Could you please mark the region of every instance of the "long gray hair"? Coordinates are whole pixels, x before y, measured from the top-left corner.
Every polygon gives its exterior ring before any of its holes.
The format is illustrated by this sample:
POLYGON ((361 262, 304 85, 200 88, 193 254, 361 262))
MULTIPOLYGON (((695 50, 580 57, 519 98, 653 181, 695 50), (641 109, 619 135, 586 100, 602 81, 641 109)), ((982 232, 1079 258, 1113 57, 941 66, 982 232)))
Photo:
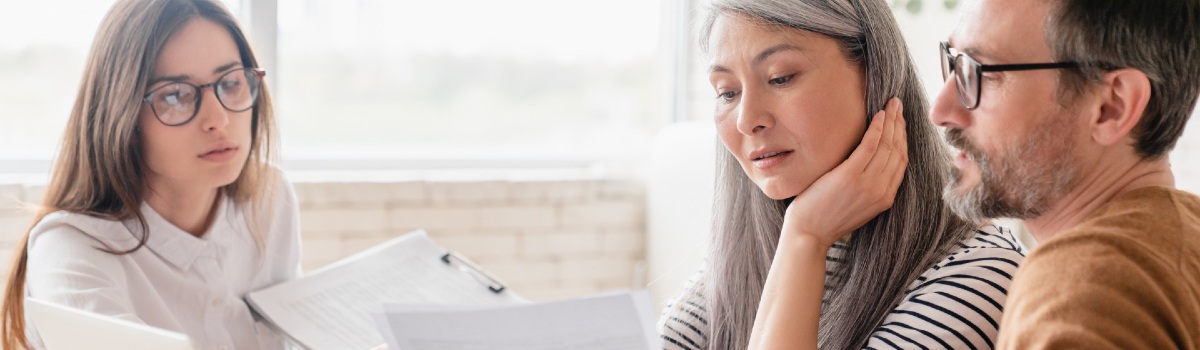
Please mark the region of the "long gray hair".
MULTIPOLYGON (((818 335, 820 349, 862 348, 872 333, 901 300, 907 287, 920 275, 954 250, 956 244, 971 236, 975 225, 954 216, 944 203, 941 194, 949 166, 949 154, 932 124, 926 119, 927 105, 921 82, 888 4, 883 0, 716 0, 702 28, 701 45, 706 51, 713 24, 720 15, 741 14, 770 25, 822 34, 840 41, 848 57, 864 67, 867 111, 880 111, 890 97, 896 96, 903 102, 910 161, 893 206, 851 234, 845 255, 826 284, 826 303, 822 310, 818 335)), ((749 179, 732 154, 721 148, 718 163, 712 242, 704 275, 667 316, 681 318, 684 304, 702 305, 708 314, 708 323, 703 325, 710 349, 746 349, 761 294, 779 239, 786 202, 770 199, 749 179)))

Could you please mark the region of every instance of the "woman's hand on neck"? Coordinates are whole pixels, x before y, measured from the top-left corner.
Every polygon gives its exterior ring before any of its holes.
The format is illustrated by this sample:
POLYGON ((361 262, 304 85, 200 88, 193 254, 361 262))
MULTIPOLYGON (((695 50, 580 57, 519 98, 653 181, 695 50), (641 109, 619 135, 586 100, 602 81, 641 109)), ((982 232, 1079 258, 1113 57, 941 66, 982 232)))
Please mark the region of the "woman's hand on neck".
POLYGON ((841 240, 879 214, 891 208, 903 178, 908 158, 903 107, 898 99, 892 98, 887 105, 887 109, 876 114, 858 146, 844 162, 819 178, 789 203, 785 214, 782 236, 794 235, 812 236, 826 248, 841 240))

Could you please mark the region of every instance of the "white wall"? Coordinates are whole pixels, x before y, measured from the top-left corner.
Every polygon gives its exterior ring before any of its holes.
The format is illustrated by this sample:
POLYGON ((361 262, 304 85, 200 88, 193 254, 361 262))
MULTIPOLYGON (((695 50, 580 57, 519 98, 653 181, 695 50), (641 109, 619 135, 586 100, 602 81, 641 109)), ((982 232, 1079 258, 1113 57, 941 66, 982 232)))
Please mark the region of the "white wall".
MULTIPOLYGON (((544 300, 576 296, 600 291, 644 286, 644 190, 640 181, 581 176, 499 180, 467 179, 454 181, 400 180, 341 181, 303 180, 301 176, 292 176, 300 203, 305 270, 311 270, 417 228, 425 228, 435 241, 473 260, 505 282, 514 291, 532 300, 544 300)), ((0 257, 4 258, 3 271, 7 272, 13 246, 30 223, 31 215, 20 208, 20 202, 36 203, 44 189, 41 185, 10 184, 0 186, 0 257)))
POLYGON ((718 147, 714 125, 710 122, 689 122, 675 124, 667 128, 656 137, 646 169, 647 249, 649 288, 652 297, 659 309, 665 306, 666 300, 681 292, 686 282, 696 271, 705 258, 711 229, 711 210, 713 199, 715 171, 715 157, 718 147))

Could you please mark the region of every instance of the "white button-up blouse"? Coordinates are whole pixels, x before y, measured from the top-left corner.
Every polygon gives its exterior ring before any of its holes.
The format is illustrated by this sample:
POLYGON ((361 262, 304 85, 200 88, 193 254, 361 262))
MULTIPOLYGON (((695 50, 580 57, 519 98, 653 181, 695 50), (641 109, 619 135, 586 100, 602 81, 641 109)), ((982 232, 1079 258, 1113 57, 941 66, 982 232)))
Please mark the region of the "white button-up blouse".
MULTIPOLYGON (((253 214, 227 197, 219 201, 215 218, 209 230, 200 237, 193 236, 168 222, 144 202, 140 208, 149 225, 150 236, 145 246, 129 254, 112 254, 102 249, 124 251, 135 246, 142 230, 137 220, 114 221, 60 210, 45 217, 32 229, 29 237, 26 282, 27 296, 186 334, 199 349, 283 349, 285 345, 281 336, 253 319, 243 297, 246 293, 298 277, 300 268, 300 240, 297 201, 289 183, 281 177, 269 209, 261 211, 254 220, 246 220, 253 214), (267 228, 258 243, 251 233, 251 225, 267 228)), ((27 316, 28 340, 39 349, 41 341, 27 316)))

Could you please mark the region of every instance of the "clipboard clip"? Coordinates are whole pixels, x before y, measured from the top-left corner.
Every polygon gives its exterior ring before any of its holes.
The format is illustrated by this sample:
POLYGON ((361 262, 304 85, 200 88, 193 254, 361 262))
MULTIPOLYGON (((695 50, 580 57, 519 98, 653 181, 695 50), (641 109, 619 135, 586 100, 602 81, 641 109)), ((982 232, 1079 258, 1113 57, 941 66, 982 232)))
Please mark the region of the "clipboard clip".
POLYGON ((440 259, 446 264, 472 276, 478 281, 486 286, 492 292, 498 294, 503 292, 506 288, 504 284, 498 279, 485 272, 483 269, 464 257, 454 252, 446 252, 440 259))

